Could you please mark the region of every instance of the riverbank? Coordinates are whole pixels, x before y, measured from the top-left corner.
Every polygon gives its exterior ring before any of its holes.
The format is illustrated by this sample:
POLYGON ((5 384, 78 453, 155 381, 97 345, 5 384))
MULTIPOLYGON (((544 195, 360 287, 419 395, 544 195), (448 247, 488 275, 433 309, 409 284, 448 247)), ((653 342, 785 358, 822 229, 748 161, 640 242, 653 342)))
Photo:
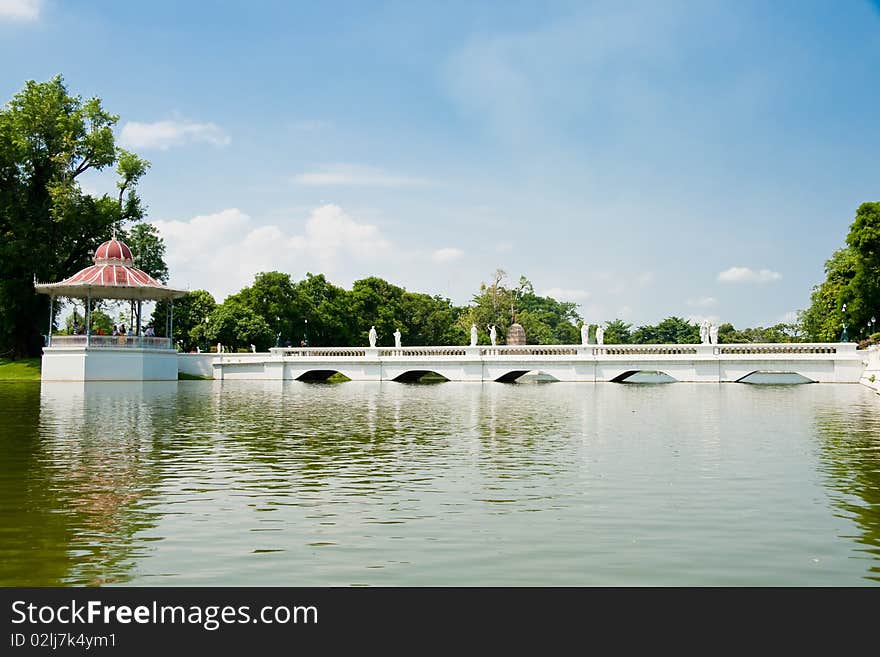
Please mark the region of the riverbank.
POLYGON ((15 382, 40 381, 40 371, 41 358, 30 358, 14 360, 6 358, 0 358, 0 381, 15 382))

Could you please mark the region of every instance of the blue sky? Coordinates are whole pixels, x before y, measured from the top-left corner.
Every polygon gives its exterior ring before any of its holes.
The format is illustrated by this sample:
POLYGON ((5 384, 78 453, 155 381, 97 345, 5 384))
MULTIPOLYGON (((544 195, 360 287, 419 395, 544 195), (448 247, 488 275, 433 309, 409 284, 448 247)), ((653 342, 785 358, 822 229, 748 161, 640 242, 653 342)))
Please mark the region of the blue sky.
MULTIPOLYGON (((576 302, 592 323, 620 317, 641 325, 674 314, 751 326, 777 323, 808 303, 811 286, 823 280, 822 264, 842 243, 859 203, 880 198, 880 10, 874 2, 486 2, 297 3, 279 2, 143 3, 0 0, 0 97, 7 100, 28 79, 43 80, 62 72, 72 93, 101 97, 107 109, 120 115, 118 139, 153 163, 141 193, 166 240, 173 285, 208 289, 220 298, 248 283, 257 271, 321 272, 345 287, 358 278, 377 274, 413 290, 443 294, 463 304, 499 266, 514 279, 526 274, 538 291, 576 302)), ((112 190, 112 179, 95 174, 83 186, 94 193, 112 190)))

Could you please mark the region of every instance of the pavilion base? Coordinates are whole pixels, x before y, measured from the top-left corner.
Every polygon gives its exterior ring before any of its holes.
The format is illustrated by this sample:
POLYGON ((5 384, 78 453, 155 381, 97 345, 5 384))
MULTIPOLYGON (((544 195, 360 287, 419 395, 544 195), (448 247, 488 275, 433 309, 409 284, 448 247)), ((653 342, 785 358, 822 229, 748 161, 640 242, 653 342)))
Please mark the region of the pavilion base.
POLYGON ((44 347, 42 359, 41 381, 177 381, 178 375, 177 352, 171 349, 143 349, 127 347, 117 349, 104 347, 100 348, 74 347, 44 347))

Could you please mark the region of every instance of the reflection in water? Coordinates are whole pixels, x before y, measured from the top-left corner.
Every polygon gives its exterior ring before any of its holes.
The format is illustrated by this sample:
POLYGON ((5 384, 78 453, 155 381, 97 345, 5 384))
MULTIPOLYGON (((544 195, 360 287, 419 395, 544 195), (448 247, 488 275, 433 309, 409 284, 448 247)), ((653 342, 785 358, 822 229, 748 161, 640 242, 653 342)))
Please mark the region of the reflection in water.
POLYGON ((817 427, 821 442, 821 466, 828 476, 828 485, 832 492, 833 503, 842 517, 853 520, 857 525, 859 533, 849 537, 862 545, 860 558, 866 560, 870 579, 880 582, 880 417, 876 398, 866 397, 854 403, 834 404, 824 404, 817 409, 817 427))
POLYGON ((851 584, 878 581, 880 531, 877 398, 861 386, 634 385, 553 383, 545 385, 356 383, 318 385, 294 381, 190 381, 153 384, 0 384, 0 584, 267 584, 271 585, 432 584, 624 584, 669 585, 851 584))

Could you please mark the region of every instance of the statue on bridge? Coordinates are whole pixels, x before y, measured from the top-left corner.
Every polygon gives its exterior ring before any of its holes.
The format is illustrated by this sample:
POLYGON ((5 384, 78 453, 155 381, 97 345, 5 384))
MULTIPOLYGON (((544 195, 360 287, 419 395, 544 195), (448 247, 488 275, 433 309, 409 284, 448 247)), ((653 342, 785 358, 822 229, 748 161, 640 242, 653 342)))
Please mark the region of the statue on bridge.
POLYGON ((395 344, 395 348, 401 348, 401 333, 398 326, 393 334, 394 336, 395 344))
POLYGON ((369 336, 369 344, 371 348, 376 347, 377 338, 377 334, 375 326, 371 326, 368 336, 369 336))
POLYGON ((497 333, 495 325, 489 325, 489 333, 491 344, 492 346, 496 346, 497 340, 497 333))
POLYGON ((472 324, 470 331, 470 346, 476 346, 477 344, 478 330, 475 324, 472 324))
POLYGON ((585 322, 582 325, 580 332, 581 336, 581 342, 583 346, 589 344, 589 324, 585 322))
POLYGON ((596 335, 596 342, 599 346, 604 344, 604 333, 605 331, 601 324, 597 324, 596 335))
POLYGON ((700 325, 700 338, 701 344, 705 345, 710 344, 710 325, 709 321, 704 319, 700 325))
POLYGON ((713 346, 718 344, 718 335, 719 327, 715 325, 710 325, 709 332, 710 342, 713 346))

